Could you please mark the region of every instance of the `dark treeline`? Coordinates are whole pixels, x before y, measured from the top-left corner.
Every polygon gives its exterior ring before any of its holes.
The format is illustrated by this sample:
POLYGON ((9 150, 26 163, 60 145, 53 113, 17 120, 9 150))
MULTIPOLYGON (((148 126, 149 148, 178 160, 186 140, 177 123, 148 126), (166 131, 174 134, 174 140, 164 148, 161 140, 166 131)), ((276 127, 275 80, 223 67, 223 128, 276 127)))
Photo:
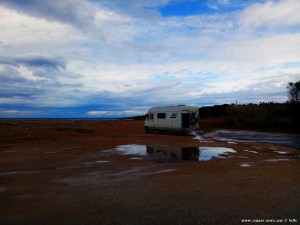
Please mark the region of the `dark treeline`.
POLYGON ((228 104, 212 106, 202 107, 199 109, 200 115, 200 123, 201 129, 229 128, 236 129, 247 129, 275 131, 300 132, 300 103, 298 102, 276 103, 271 102, 267 103, 253 104, 242 105, 228 104))

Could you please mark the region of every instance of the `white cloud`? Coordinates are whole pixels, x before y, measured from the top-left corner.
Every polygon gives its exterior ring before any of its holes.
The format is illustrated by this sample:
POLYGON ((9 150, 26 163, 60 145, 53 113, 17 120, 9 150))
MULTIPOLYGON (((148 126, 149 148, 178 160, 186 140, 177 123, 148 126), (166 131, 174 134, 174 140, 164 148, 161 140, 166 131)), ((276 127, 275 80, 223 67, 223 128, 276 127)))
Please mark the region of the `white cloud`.
MULTIPOLYGON (((75 30, 70 27, 55 21, 48 22, 50 21, 43 20, 25 15, 0 6, 0 14, 1 40, 3 43, 10 44, 11 47, 20 47, 27 50, 31 48, 35 51, 38 49, 45 49, 54 43, 62 45, 71 40, 76 38, 78 35, 75 30)), ((9 52, 12 49, 8 48, 10 49, 5 49, 9 52)))
POLYGON ((279 1, 268 1, 261 3, 256 3, 247 8, 241 13, 240 17, 240 21, 243 26, 258 27, 275 27, 288 26, 299 25, 300 21, 300 13, 299 15, 300 7, 300 0, 281 0, 279 1))
POLYGON ((145 111, 138 111, 130 110, 127 110, 123 111, 90 111, 86 113, 87 115, 92 116, 105 116, 103 117, 108 116, 127 116, 138 115, 145 114, 145 111))
POLYGON ((0 112, 2 114, 15 114, 20 112, 17 110, 3 110, 1 111, 0 112))

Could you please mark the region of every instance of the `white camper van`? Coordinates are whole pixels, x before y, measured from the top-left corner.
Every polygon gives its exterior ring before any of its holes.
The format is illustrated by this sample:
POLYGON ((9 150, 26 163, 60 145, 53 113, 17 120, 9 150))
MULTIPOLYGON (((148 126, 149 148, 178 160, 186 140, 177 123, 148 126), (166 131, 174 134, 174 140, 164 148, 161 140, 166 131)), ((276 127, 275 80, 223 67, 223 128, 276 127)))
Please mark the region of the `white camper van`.
POLYGON ((198 107, 190 106, 180 105, 178 106, 172 106, 158 107, 150 108, 146 117, 144 125, 146 131, 149 132, 154 130, 159 131, 166 131, 183 132, 194 131, 199 129, 199 111, 198 107))

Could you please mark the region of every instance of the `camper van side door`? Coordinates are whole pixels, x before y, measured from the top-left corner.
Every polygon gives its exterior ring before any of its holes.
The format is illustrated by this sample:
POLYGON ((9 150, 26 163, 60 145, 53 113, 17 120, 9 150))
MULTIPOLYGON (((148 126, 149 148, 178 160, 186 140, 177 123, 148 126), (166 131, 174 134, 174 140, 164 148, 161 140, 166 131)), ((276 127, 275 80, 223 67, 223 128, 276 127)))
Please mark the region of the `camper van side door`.
POLYGON ((182 128, 189 128, 190 126, 190 113, 189 112, 185 113, 187 112, 183 112, 182 115, 182 128))

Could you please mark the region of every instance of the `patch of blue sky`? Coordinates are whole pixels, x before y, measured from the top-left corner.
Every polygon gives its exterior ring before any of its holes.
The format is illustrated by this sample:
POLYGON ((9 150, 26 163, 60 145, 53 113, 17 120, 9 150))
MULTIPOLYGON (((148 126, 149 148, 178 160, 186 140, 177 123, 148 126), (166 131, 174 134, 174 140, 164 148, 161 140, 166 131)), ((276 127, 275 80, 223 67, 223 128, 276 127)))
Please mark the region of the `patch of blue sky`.
POLYGON ((288 62, 280 64, 280 67, 281 69, 294 68, 300 67, 300 61, 298 62, 288 62))
POLYGON ((180 16, 190 16, 204 14, 226 13, 235 11, 240 10, 251 4, 259 2, 266 2, 263 0, 246 0, 242 1, 238 0, 200 0, 202 1, 196 0, 187 0, 183 1, 177 0, 172 0, 167 5, 151 7, 148 7, 148 9, 154 9, 158 10, 163 17, 180 16))
POLYGON ((153 82, 156 83, 160 83, 164 81, 164 82, 166 81, 170 81, 174 80, 174 77, 170 72, 166 72, 166 73, 158 75, 154 75, 152 79, 153 82))
POLYGON ((265 66, 257 68, 256 71, 265 71, 279 69, 280 69, 298 68, 299 67, 300 69, 300 62, 296 61, 298 62, 287 62, 271 66, 265 66))
MULTIPOLYGON (((69 107, 36 107, 18 106, 0 107, 0 118, 81 118, 88 117, 97 118, 108 117, 115 118, 115 115, 88 115, 87 112, 92 111, 107 111, 108 107, 103 105, 103 106, 96 105, 90 104, 92 105, 88 105, 69 107)), ((110 107, 109 109, 113 111, 121 110, 117 107, 110 107)), ((122 114, 118 115, 122 117, 122 114)))
POLYGON ((276 30, 277 32, 286 33, 299 33, 300 31, 300 20, 298 24, 296 24, 288 25, 280 27, 276 30))
POLYGON ((248 32, 249 35, 250 33, 253 37, 261 37, 273 35, 284 34, 298 34, 300 31, 300 21, 299 24, 287 24, 281 25, 279 24, 275 26, 271 26, 267 24, 262 23, 261 25, 252 28, 251 33, 248 32))

